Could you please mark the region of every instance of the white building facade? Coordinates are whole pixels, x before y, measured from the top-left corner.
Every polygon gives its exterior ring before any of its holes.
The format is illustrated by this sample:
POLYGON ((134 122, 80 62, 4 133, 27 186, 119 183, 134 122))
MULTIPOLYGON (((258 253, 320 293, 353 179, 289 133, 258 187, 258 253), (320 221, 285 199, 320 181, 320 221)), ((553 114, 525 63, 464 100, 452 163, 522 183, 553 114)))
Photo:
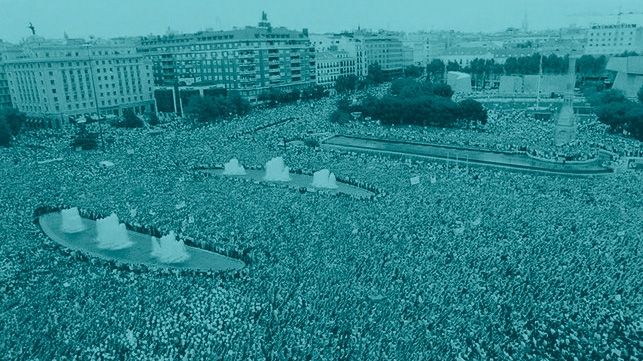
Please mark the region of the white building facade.
POLYGON ((58 41, 32 37, 15 49, 6 52, 3 60, 7 75, 7 79, 13 105, 31 118, 57 118, 64 124, 69 118, 96 114, 121 116, 124 110, 129 109, 139 114, 156 111, 154 104, 153 89, 152 62, 137 54, 134 44, 100 41, 86 42, 81 39, 75 39, 58 41))

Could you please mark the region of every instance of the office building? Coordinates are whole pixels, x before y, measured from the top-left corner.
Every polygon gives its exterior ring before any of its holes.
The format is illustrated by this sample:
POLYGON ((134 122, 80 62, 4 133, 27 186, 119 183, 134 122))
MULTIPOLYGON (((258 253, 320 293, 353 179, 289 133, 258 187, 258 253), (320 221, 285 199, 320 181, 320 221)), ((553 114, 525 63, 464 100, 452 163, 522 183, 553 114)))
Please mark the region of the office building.
POLYGON ((639 27, 635 24, 613 24, 611 25, 593 25, 588 29, 587 42, 585 49, 585 54, 592 55, 615 55, 627 52, 634 52, 641 53, 643 50, 643 28, 639 27))
POLYGON ((390 76, 399 76, 403 74, 404 66, 404 50, 403 43, 397 35, 384 33, 370 33, 359 31, 354 35, 356 39, 360 39, 363 44, 367 65, 375 64, 379 64, 383 72, 390 76))
POLYGON ((121 43, 112 41, 94 40, 87 42, 82 39, 47 40, 33 35, 18 47, 7 50, 4 54, 4 64, 13 105, 32 118, 44 118, 55 119, 57 124, 63 125, 71 118, 96 114, 122 116, 124 109, 130 109, 137 113, 154 112, 152 63, 136 52, 135 44, 121 43))

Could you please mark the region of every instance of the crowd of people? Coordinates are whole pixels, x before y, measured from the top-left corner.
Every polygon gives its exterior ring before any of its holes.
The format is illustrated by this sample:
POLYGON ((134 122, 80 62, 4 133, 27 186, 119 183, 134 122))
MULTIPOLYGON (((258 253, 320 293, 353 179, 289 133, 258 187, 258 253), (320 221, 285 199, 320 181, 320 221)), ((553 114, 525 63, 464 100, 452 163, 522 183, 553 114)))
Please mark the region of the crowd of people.
MULTIPOLYGON (((244 117, 201 127, 175 120, 152 129, 104 129, 113 140, 104 151, 75 151, 69 146, 74 130, 39 130, 21 134, 10 148, 0 150, 3 185, 0 194, 5 211, 0 214, 1 253, 0 261, 1 349, 7 359, 108 360, 121 358, 143 360, 350 360, 526 359, 643 360, 643 267, 640 261, 643 174, 633 172, 596 177, 559 177, 326 150, 315 147, 283 145, 283 139, 299 139, 337 133, 511 149, 522 146, 550 151, 551 127, 527 119, 521 111, 492 110, 486 130, 381 127, 373 122, 329 123, 337 99, 328 99, 254 111, 244 117), (40 206, 70 204, 100 214, 117 213, 120 219, 132 225, 154 226, 162 232, 172 230, 195 241, 249 252, 253 262, 240 272, 204 275, 157 271, 134 272, 73 252, 64 252, 33 224, 33 212, 40 206), (194 169, 203 164, 222 164, 235 157, 246 167, 261 165, 275 156, 284 156, 285 164, 294 169, 329 169, 338 176, 385 190, 386 195, 373 200, 359 200, 236 181, 223 177, 200 177, 194 169), (115 163, 110 169, 97 166, 104 159, 115 163), (421 182, 413 185, 408 180, 419 175, 421 182)), ((597 131, 592 133, 582 128, 578 135, 579 142, 614 145, 620 151, 637 149, 634 143, 597 131)))

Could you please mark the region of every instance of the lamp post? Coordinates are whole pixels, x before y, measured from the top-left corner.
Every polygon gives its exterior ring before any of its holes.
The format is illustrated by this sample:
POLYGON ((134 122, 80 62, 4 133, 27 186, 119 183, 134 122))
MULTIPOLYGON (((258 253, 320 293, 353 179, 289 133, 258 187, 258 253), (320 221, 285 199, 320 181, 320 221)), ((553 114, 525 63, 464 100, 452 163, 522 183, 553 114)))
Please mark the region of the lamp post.
POLYGON ((102 151, 105 152, 105 145, 104 140, 103 127, 101 123, 101 118, 97 95, 95 82, 91 54, 89 49, 91 45, 87 43, 83 45, 87 50, 88 59, 90 70, 90 75, 96 108, 97 120, 99 123, 101 142, 102 151))

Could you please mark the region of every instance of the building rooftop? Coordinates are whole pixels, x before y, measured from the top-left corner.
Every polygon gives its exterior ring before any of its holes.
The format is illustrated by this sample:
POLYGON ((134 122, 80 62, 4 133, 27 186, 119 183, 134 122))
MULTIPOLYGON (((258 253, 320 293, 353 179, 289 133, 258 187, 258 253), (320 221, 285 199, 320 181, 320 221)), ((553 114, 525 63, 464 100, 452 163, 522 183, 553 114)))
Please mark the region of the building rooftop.
POLYGON ((223 31, 203 31, 195 33, 183 34, 174 34, 159 36, 152 35, 140 38, 141 45, 149 45, 171 43, 208 42, 213 41, 240 41, 255 40, 259 39, 263 40, 282 39, 303 40, 308 38, 304 33, 292 30, 282 27, 277 28, 265 27, 252 27, 248 26, 242 29, 238 29, 223 31))

